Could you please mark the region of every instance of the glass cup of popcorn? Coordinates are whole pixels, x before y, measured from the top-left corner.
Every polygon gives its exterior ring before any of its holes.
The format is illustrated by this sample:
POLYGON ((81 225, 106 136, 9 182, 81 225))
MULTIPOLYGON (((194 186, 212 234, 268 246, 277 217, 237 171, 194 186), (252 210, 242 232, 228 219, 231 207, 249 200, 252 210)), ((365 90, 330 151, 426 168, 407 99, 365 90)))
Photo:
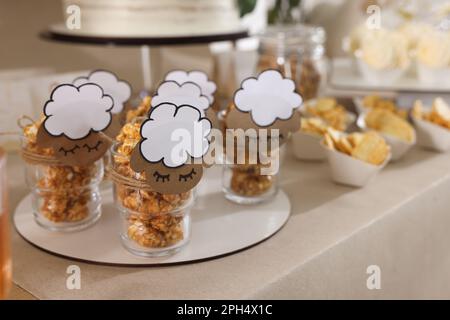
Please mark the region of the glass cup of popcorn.
POLYGON ((280 149, 272 150, 272 155, 269 161, 262 161, 258 156, 256 161, 252 161, 246 153, 244 164, 237 160, 238 156, 235 155, 233 161, 226 154, 226 162, 223 168, 223 191, 226 199, 239 204, 257 204, 272 199, 278 193, 279 185, 278 171, 277 166, 271 167, 271 161, 279 161, 280 157, 279 152, 280 149))
POLYGON ((255 204, 272 198, 277 194, 278 188, 277 180, 280 164, 280 147, 286 143, 292 134, 300 129, 300 114, 298 110, 303 101, 301 96, 295 91, 296 87, 293 80, 285 77, 280 71, 268 69, 262 72, 256 77, 251 77, 244 80, 234 96, 233 103, 229 105, 225 112, 220 114, 219 119, 225 132, 225 156, 226 164, 223 174, 223 188, 226 198, 237 203, 248 204, 255 204))
POLYGON ((53 150, 39 147, 36 143, 36 136, 40 123, 34 123, 25 127, 22 139, 22 149, 25 165, 26 182, 31 191, 33 213, 36 223, 47 230, 64 232, 77 231, 93 225, 101 217, 101 198, 99 190, 99 185, 103 178, 104 168, 102 159, 90 165, 84 166, 71 166, 59 164, 53 156, 53 150))
POLYGON ((151 189, 145 182, 145 173, 138 173, 132 170, 130 163, 131 152, 139 141, 139 131, 142 121, 137 120, 125 125, 117 138, 117 142, 111 147, 111 164, 110 173, 113 181, 114 199, 122 221, 120 235, 123 246, 133 254, 146 257, 166 256, 177 252, 188 243, 190 238, 191 220, 190 212, 194 202, 194 190, 178 194, 162 194, 151 189))

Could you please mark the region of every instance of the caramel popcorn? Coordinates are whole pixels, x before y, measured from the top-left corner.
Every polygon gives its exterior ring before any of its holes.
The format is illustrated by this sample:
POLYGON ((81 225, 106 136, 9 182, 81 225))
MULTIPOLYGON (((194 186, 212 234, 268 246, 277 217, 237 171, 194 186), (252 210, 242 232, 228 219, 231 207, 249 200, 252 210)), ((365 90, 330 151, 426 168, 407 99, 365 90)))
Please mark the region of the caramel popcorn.
POLYGON ((151 105, 151 97, 147 96, 143 100, 140 105, 136 108, 128 111, 126 115, 126 122, 128 123, 132 121, 134 119, 145 116, 149 113, 151 105))
POLYGON ((23 128, 23 132, 25 140, 25 144, 24 148, 25 148, 29 151, 34 153, 46 156, 51 156, 55 153, 53 153, 53 149, 49 148, 42 148, 38 146, 37 147, 36 139, 37 133, 42 121, 40 121, 31 124, 23 128))
POLYGON ((139 219, 130 218, 127 234, 129 238, 144 247, 162 248, 171 246, 183 240, 184 236, 182 224, 182 217, 173 217, 169 215, 163 216, 165 217, 154 218, 146 223, 139 219))
POLYGON ((368 109, 379 109, 388 111, 393 113, 403 118, 403 119, 407 119, 407 111, 401 109, 396 105, 394 101, 388 99, 384 99, 376 95, 370 95, 363 98, 363 106, 368 109))
MULTIPOLYGON (((92 190, 90 185, 95 177, 97 169, 95 164, 86 167, 53 165, 46 165, 36 165, 39 171, 39 175, 37 179, 35 187, 37 188, 39 197, 39 213, 52 222, 58 223, 63 222, 78 222, 88 217, 90 212, 89 206, 92 190)), ((54 154, 52 149, 39 147, 36 143, 36 136, 41 122, 24 127, 24 143, 23 147, 26 151, 40 155, 51 157, 54 154)))
MULTIPOLYGON (((183 227, 183 208, 188 204, 191 197, 191 192, 170 195, 158 193, 146 188, 141 188, 132 186, 116 181, 115 186, 117 199, 122 207, 127 210, 129 214, 127 218, 127 232, 128 238, 134 241, 141 246, 149 248, 162 248, 171 246, 181 241, 185 238, 183 227), (178 210, 181 211, 176 215, 172 214, 178 210)), ((113 157, 113 165, 115 172, 124 177, 134 179, 138 181, 145 181, 145 173, 138 173, 133 171, 130 165, 130 160, 131 154, 134 148, 140 140, 140 131, 141 123, 127 123, 116 138, 119 143, 116 154, 113 157)))
POLYGON ((261 175, 260 173, 261 165, 235 165, 232 170, 232 174, 230 186, 231 190, 237 194, 243 196, 249 197, 254 196, 258 196, 264 194, 272 188, 275 177, 270 175, 261 175))

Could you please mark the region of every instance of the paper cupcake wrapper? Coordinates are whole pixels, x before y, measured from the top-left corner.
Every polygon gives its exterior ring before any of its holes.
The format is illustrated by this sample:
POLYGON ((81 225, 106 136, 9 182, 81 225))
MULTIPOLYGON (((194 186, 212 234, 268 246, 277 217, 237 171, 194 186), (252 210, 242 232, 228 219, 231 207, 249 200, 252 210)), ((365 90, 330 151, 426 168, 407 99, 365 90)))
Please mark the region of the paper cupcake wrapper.
MULTIPOLYGON (((444 84, 449 83, 450 75, 450 68, 431 68, 427 66, 417 62, 417 75, 419 80, 422 84, 429 85, 436 85, 441 86, 444 84)), ((450 83, 449 86, 450 88, 450 83)))
POLYGON ((407 68, 387 69, 378 70, 371 67, 361 59, 357 59, 357 64, 359 72, 364 79, 368 82, 374 85, 382 85, 384 86, 392 84, 398 81, 405 73, 408 70, 409 66, 407 68))

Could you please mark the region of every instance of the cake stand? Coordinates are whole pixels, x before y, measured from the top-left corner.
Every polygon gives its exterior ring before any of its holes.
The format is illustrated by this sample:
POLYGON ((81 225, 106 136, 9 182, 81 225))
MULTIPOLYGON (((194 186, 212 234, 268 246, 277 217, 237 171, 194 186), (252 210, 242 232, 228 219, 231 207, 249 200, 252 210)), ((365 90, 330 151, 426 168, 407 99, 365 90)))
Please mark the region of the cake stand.
POLYGON ((143 36, 112 36, 94 35, 81 32, 78 30, 70 30, 63 24, 51 25, 46 31, 40 33, 40 37, 46 40, 76 44, 106 45, 111 46, 141 46, 141 63, 144 86, 146 90, 150 90, 152 86, 151 71, 151 47, 160 46, 183 45, 192 45, 205 44, 222 41, 232 41, 234 45, 237 40, 248 37, 248 31, 244 29, 237 29, 233 31, 225 33, 208 33, 195 35, 153 36, 149 37, 143 36))

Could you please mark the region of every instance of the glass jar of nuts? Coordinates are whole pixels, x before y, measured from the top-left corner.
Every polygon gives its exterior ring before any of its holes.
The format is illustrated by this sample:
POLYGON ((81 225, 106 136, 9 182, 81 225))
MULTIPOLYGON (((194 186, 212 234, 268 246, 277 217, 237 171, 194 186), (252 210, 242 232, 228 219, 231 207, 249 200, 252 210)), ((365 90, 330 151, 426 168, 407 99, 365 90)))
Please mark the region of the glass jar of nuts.
POLYGON ((136 255, 147 257, 164 256, 178 252, 189 240, 191 223, 190 212, 194 202, 194 190, 178 194, 162 194, 151 189, 145 182, 145 173, 140 173, 133 171, 130 165, 130 159, 132 151, 139 141, 140 137, 140 127, 144 119, 138 118, 124 126, 117 138, 117 142, 111 147, 111 166, 109 171, 114 187, 114 201, 121 216, 122 224, 120 235, 122 243, 127 250, 136 255))
POLYGON ((40 124, 34 123, 25 127, 22 139, 22 153, 25 160, 25 171, 26 183, 31 190, 33 213, 35 220, 40 226, 52 231, 68 232, 81 230, 94 224, 101 217, 101 199, 99 187, 104 175, 103 158, 88 166, 69 166, 60 164, 53 156, 53 150, 36 146, 36 134, 40 124))
POLYGON ((297 24, 292 25, 284 25, 269 27, 264 33, 260 35, 260 41, 258 71, 262 71, 268 69, 276 69, 283 73, 284 76, 292 79, 296 82, 297 92, 301 94, 304 101, 315 98, 319 95, 321 88, 325 84, 328 71, 328 67, 325 57, 325 48, 326 34, 324 28, 297 24))

